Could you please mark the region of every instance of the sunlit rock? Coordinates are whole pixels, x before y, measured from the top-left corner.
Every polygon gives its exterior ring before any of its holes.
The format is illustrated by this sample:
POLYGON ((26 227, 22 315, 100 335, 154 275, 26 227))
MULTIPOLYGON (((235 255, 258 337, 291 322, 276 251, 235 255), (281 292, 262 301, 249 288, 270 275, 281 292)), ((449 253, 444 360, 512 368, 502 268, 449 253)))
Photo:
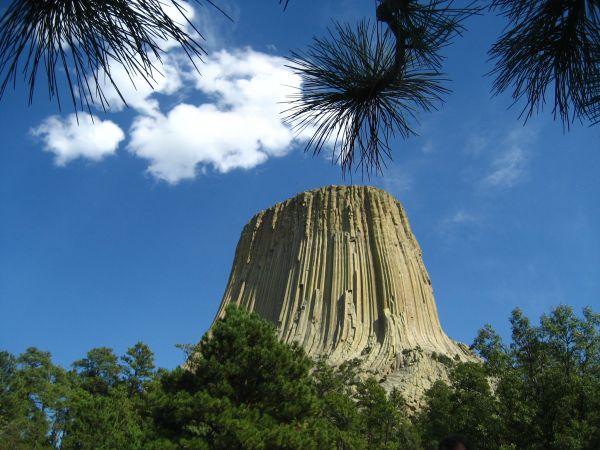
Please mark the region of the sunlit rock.
POLYGON ((359 360, 362 373, 373 375, 389 389, 395 385, 400 389, 410 405, 417 408, 421 395, 435 380, 447 378, 448 365, 454 360, 476 360, 467 347, 450 339, 441 328, 429 276, 422 261, 421 250, 410 228, 404 209, 393 196, 377 188, 361 186, 331 186, 302 193, 255 215, 242 231, 229 280, 217 317, 221 316, 229 303, 241 305, 274 323, 282 340, 286 342, 298 342, 311 357, 323 356, 333 365, 355 358, 359 360))

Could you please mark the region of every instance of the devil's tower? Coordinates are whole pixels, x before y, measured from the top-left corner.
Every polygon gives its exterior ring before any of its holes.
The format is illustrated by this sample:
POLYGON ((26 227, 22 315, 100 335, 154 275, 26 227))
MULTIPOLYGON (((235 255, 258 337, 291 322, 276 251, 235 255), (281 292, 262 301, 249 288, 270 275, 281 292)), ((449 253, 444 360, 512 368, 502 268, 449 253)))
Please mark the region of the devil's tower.
POLYGON ((446 378, 448 358, 462 360, 474 359, 464 345, 455 342, 446 336, 440 325, 430 280, 423 263, 420 248, 412 233, 404 210, 399 202, 390 195, 373 187, 355 186, 331 186, 302 193, 258 214, 245 226, 238 244, 231 273, 218 315, 222 315, 226 306, 231 303, 241 305, 274 323, 282 340, 301 344, 310 356, 324 356, 332 365, 356 358, 360 359, 362 371, 376 376, 387 387, 398 386, 410 404, 416 404, 423 391, 439 378, 446 378))

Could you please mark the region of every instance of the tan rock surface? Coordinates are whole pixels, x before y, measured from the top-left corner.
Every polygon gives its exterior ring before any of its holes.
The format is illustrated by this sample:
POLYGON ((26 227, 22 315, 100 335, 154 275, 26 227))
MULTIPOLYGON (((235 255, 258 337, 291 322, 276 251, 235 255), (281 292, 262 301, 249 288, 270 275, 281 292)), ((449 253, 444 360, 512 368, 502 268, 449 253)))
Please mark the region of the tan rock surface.
POLYGON ((456 343, 446 336, 440 325, 430 279, 422 261, 421 250, 410 228, 404 209, 394 197, 376 188, 361 186, 331 186, 302 193, 259 213, 245 226, 238 244, 230 277, 217 317, 223 314, 226 306, 231 303, 242 305, 276 324, 282 341, 300 343, 311 357, 324 356, 332 365, 359 357, 363 372, 375 375, 388 388, 398 386, 410 404, 417 406, 422 393, 437 379, 447 377, 447 367, 436 358, 436 353, 464 361, 475 359, 464 345, 456 343))

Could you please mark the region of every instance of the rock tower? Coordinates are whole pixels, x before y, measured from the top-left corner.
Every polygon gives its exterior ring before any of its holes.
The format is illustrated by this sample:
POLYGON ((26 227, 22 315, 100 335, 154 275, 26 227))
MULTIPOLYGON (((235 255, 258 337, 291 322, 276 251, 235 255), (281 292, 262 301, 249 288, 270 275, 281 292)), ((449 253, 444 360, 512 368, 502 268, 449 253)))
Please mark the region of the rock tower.
POLYGON ((331 186, 304 192, 255 215, 242 231, 228 283, 217 317, 221 316, 228 304, 234 303, 255 312, 276 325, 281 339, 286 342, 298 342, 311 357, 323 356, 333 365, 358 357, 362 372, 376 376, 386 388, 399 387, 409 403, 417 408, 422 394, 436 379, 446 378, 448 358, 462 361, 475 359, 464 345, 451 340, 441 329, 430 280, 422 260, 421 250, 410 228, 405 211, 397 200, 382 190, 364 186, 331 186))

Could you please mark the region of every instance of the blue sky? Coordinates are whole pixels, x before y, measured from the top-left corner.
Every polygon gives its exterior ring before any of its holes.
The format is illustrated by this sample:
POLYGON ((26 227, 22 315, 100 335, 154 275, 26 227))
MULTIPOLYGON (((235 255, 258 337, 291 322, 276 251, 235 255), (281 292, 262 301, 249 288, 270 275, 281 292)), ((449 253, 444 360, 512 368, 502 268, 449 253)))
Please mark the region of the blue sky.
POLYGON ((520 306, 533 320, 562 302, 579 310, 587 304, 598 310, 600 291, 600 151, 600 127, 575 124, 567 134, 552 118, 550 107, 524 125, 508 94, 490 97, 491 78, 483 75, 492 68, 485 54, 504 23, 490 14, 467 21, 468 32, 447 49, 444 67, 452 93, 439 111, 421 116, 417 137, 393 142, 393 157, 382 177, 343 179, 339 167, 332 164, 330 154, 314 158, 303 153, 303 136, 295 136, 280 119, 281 101, 298 82, 281 59, 291 50, 305 49, 313 36, 323 36, 332 19, 353 22, 372 15, 377 2, 360 0, 294 1, 284 13, 274 0, 253 2, 218 0, 235 20, 232 24, 206 7, 196 8, 194 18, 205 35, 209 54, 197 76, 174 50, 168 53, 164 75, 157 83, 157 92, 123 85, 130 109, 113 99, 109 113, 97 112, 93 123, 83 114, 77 127, 67 106, 61 113, 41 89, 32 106, 27 106, 27 91, 21 83, 0 101, 0 348, 17 353, 32 345, 52 352, 56 361, 66 366, 93 347, 108 346, 120 354, 140 340, 152 346, 160 366, 173 367, 183 361, 175 343, 195 343, 211 323, 223 293, 241 228, 255 213, 304 190, 331 184, 371 184, 389 191, 404 204, 430 274, 443 327, 450 337, 470 344, 483 323, 489 323, 507 337, 509 311, 520 306))

